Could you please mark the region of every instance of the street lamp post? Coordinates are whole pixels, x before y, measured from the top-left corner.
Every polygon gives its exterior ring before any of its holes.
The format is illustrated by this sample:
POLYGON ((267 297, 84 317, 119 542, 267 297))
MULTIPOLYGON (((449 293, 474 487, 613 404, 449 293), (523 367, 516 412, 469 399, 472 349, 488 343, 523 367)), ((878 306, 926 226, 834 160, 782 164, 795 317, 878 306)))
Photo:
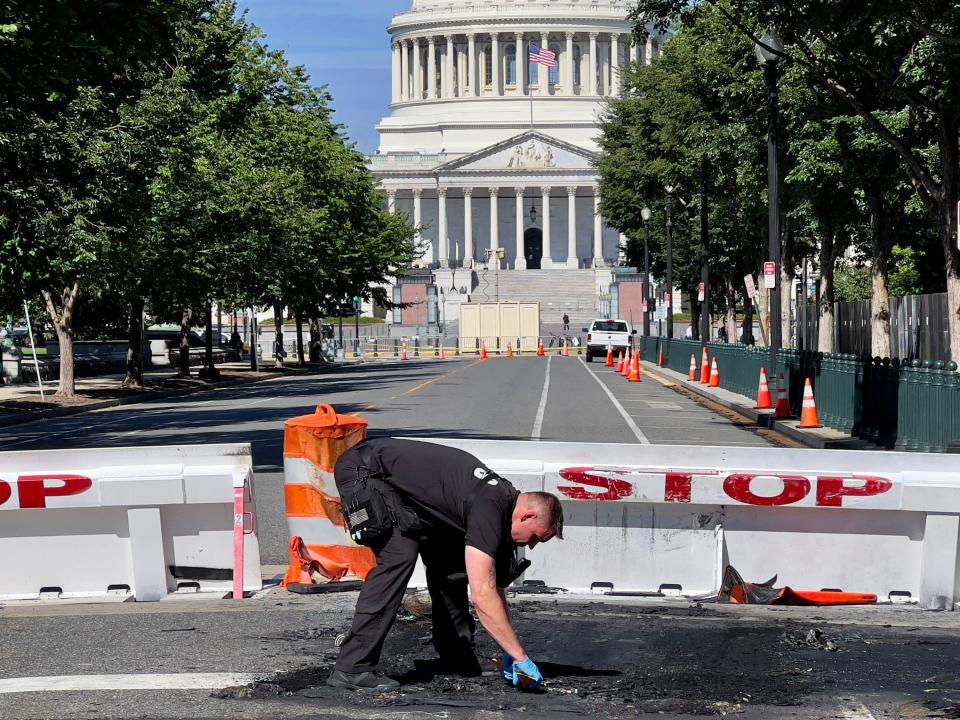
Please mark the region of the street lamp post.
POLYGON ((650 306, 652 299, 650 289, 649 243, 649 222, 652 216, 652 212, 647 206, 641 209, 641 217, 643 221, 644 229, 644 270, 643 293, 644 306, 646 309, 643 316, 643 333, 645 337, 650 336, 650 306))
POLYGON ((710 320, 711 299, 710 294, 708 212, 709 159, 704 155, 701 161, 701 204, 700 211, 701 251, 700 255, 701 267, 701 282, 704 288, 704 299, 701 306, 701 329, 700 336, 703 343, 709 342, 711 325, 710 320))
POLYGON ((768 29, 763 35, 756 47, 756 53, 764 70, 767 103, 768 125, 768 259, 775 264, 774 285, 770 292, 770 307, 771 329, 770 340, 771 378, 774 383, 778 383, 778 354, 782 341, 780 298, 781 290, 779 283, 781 256, 780 199, 781 191, 781 180, 779 166, 779 129, 777 81, 778 77, 778 62, 784 51, 782 42, 774 30, 768 29))
POLYGON ((354 357, 359 357, 360 353, 359 322, 361 307, 361 300, 359 296, 353 296, 354 309, 355 313, 355 348, 354 357))
POLYGON ((666 206, 666 250, 667 254, 666 265, 666 291, 667 337, 673 339, 673 316, 672 307, 673 301, 672 294, 673 290, 672 245, 672 238, 673 220, 672 216, 674 187, 669 185, 665 188, 667 193, 666 206))

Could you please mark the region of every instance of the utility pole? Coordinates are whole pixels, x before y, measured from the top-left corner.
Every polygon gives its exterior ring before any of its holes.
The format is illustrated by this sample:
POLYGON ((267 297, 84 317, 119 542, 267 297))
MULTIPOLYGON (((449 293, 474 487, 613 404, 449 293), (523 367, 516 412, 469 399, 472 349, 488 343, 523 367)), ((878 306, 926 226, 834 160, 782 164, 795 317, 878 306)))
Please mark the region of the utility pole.
POLYGON ((672 294, 673 290, 672 245, 672 238, 673 220, 672 216, 673 204, 673 196, 674 188, 671 186, 667 186, 666 213, 666 241, 667 249, 666 284, 666 294, 665 298, 666 302, 667 337, 673 339, 673 317, 672 306, 673 302, 672 294))
POLYGON ((646 338, 650 335, 650 306, 653 300, 651 291, 650 280, 649 241, 650 234, 649 227, 649 220, 653 217, 649 207, 645 207, 640 211, 644 226, 644 267, 643 298, 645 310, 643 318, 643 333, 646 338))
POLYGON ((704 299, 701 306, 701 325, 700 336, 703 343, 710 342, 710 331, 711 325, 710 320, 711 298, 709 263, 708 203, 709 175, 709 161, 705 154, 701 160, 701 173, 700 244, 701 282, 704 288, 704 299))

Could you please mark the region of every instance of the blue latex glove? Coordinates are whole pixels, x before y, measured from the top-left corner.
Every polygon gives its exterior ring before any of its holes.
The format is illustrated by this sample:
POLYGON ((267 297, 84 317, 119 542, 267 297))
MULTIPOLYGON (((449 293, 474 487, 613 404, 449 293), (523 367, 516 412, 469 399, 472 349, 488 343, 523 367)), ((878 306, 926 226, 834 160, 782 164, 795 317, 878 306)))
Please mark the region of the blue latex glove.
POLYGON ((502 652, 501 658, 503 678, 508 684, 513 684, 513 677, 514 673, 513 670, 514 662, 512 657, 507 652, 502 652))
POLYGON ((532 682, 524 687, 531 689, 538 689, 542 686, 543 678, 535 663, 529 657, 522 662, 513 662, 513 671, 512 682, 515 687, 520 685, 521 681, 519 675, 521 673, 532 679, 532 682))

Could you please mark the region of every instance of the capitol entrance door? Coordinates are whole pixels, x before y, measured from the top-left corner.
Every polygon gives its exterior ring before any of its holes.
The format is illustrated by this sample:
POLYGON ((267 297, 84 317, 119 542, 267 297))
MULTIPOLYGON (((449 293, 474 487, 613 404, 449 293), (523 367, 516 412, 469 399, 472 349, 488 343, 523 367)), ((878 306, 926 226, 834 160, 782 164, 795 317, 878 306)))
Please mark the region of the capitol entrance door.
POLYGON ((526 259, 526 265, 527 269, 541 269, 541 262, 543 254, 543 236, 542 231, 538 228, 530 228, 524 232, 524 255, 526 259))

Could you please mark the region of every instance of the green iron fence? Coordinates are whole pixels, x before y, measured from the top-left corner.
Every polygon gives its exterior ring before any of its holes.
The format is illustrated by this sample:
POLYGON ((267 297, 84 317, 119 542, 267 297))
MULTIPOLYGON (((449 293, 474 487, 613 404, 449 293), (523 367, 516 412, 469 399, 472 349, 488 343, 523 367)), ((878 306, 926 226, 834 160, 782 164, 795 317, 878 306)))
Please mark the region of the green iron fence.
MULTIPOLYGON (((847 354, 782 349, 778 355, 779 371, 783 373, 792 412, 800 415, 805 380, 809 378, 814 389, 819 417, 822 424, 883 447, 925 452, 943 452, 952 441, 960 439, 960 376, 955 362, 912 361, 847 354)), ((770 357, 768 348, 728 344, 708 343, 707 348, 711 362, 716 357, 720 374, 720 387, 755 400, 761 367, 765 367, 773 391, 775 379, 770 376, 770 357)), ((656 364, 662 348, 665 367, 687 376, 692 354, 699 374, 703 345, 697 341, 650 336, 638 338, 642 359, 656 364)))

